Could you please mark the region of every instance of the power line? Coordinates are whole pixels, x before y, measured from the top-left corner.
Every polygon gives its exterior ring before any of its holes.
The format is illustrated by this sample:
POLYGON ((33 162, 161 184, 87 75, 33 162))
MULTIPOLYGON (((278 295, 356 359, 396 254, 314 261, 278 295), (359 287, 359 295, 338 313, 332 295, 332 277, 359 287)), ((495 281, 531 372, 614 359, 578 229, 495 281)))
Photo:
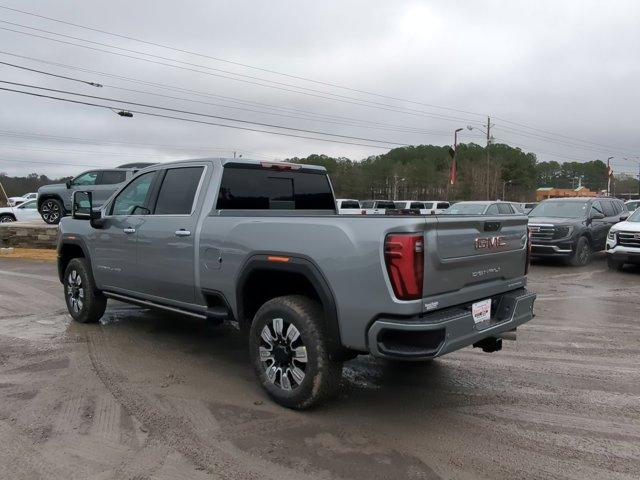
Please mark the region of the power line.
POLYGON ((410 103, 439 109, 480 116, 486 116, 484 114, 448 107, 431 104, 382 94, 365 90, 358 89, 337 84, 285 73, 274 70, 234 61, 174 47, 129 36, 115 33, 54 18, 5 6, 0 5, 0 8, 23 14, 28 15, 71 26, 124 39, 129 40, 181 53, 184 53, 216 61, 277 75, 340 89, 353 92, 365 94, 382 98, 410 103))
MULTIPOLYGON (((0 29, 15 33, 100 52, 140 61, 202 74, 268 88, 339 102, 411 115, 415 115, 455 122, 477 122, 467 118, 451 116, 391 105, 358 98, 335 94, 297 86, 283 87, 278 84, 289 85, 265 79, 258 80, 274 83, 274 85, 270 85, 251 80, 242 79, 216 73, 199 70, 190 66, 216 71, 225 71, 211 67, 205 66, 168 58, 93 41, 14 23, 0 20, 1 23, 7 23, 28 29, 108 47, 119 50, 134 52, 139 55, 144 55, 154 58, 159 58, 189 66, 176 65, 146 58, 120 53, 36 34, 2 27, 0 29)), ((231 75, 254 78, 250 76, 230 72, 231 75)))
MULTIPOLYGON (((0 8, 14 12, 86 30, 161 48, 177 52, 201 57, 216 61, 277 75, 331 87, 378 97, 399 101, 445 110, 477 116, 485 116, 480 113, 416 101, 353 88, 333 83, 285 73, 253 65, 212 56, 134 37, 71 22, 27 11, 1 5, 0 8)), ((617 147, 585 140, 541 129, 500 117, 493 116, 501 121, 524 128, 591 145, 603 147, 612 150, 631 152, 628 150, 621 150, 617 147)), ((233 75, 254 78, 274 83, 345 98, 351 98, 296 85, 286 84, 270 80, 204 66, 199 67, 225 72, 233 75)), ((105 45, 100 43, 45 30, 5 21, 7 23, 25 28, 96 44, 105 45)), ((129 50, 129 51, 186 64, 190 63, 151 54, 129 50)), ((452 121, 458 121, 463 119, 453 117, 446 119, 452 121)), ((106 45, 112 48, 128 51, 121 47, 106 45)), ((47 37, 41 37, 49 40, 58 41, 47 37)), ((26 32, 19 32, 15 33, 29 34, 26 32)), ((354 99, 360 101, 367 101, 363 99, 354 99)))
MULTIPOLYGON (((1 54, 71 70, 98 75, 161 89, 194 95, 194 96, 215 98, 245 105, 262 107, 289 112, 294 112, 321 118, 310 118, 315 121, 325 121, 324 119, 346 120, 345 125, 349 122, 361 123, 365 125, 353 125, 359 127, 372 128, 379 125, 381 130, 390 130, 405 131, 409 133, 417 133, 425 135, 450 135, 449 131, 422 130, 417 128, 403 125, 375 122, 347 116, 323 114, 306 110, 270 104, 261 102, 249 101, 227 96, 180 87, 123 76, 59 63, 22 55, 0 50, 1 54)), ((272 112, 260 112, 269 114, 287 116, 272 112)), ((112 85, 105 85, 114 88, 123 89, 125 88, 112 85)), ((238 108, 226 105, 221 105, 225 108, 238 108)))
MULTIPOLYGON (((174 116, 142 111, 128 109, 128 112, 161 118, 179 120, 194 123, 230 128, 234 129, 264 133, 281 136, 314 140, 332 143, 336 143, 354 145, 374 148, 385 149, 389 148, 379 145, 374 145, 315 137, 306 136, 287 133, 264 130, 233 125, 223 124, 174 116)), ((76 100, 46 95, 38 93, 0 87, 0 91, 6 91, 35 97, 48 99, 77 104, 81 105, 90 106, 112 110, 119 108, 114 106, 98 104, 76 100)))
POLYGON ((101 87, 104 86, 98 83, 91 82, 61 75, 43 71, 22 66, 6 62, 0 61, 0 64, 24 70, 46 75, 64 79, 81 83, 96 87, 101 87))
POLYGON ((121 104, 133 105, 139 107, 149 108, 184 114, 235 122, 256 125, 265 127, 282 129, 305 133, 316 134, 348 139, 402 146, 408 146, 406 144, 399 142, 358 137, 298 128, 239 119, 184 110, 158 106, 123 100, 84 94, 34 85, 0 80, 0 83, 64 94, 77 96, 99 100, 117 102, 121 104))
POLYGON ((33 139, 42 139, 67 143, 72 142, 84 144, 110 146, 130 146, 172 150, 183 153, 198 151, 207 153, 212 151, 227 152, 237 151, 241 153, 277 159, 282 158, 282 156, 271 155, 232 147, 223 148, 219 147, 187 146, 183 146, 160 144, 141 143, 133 142, 113 141, 64 136, 51 135, 28 132, 23 132, 0 130, 0 136, 16 138, 33 139))

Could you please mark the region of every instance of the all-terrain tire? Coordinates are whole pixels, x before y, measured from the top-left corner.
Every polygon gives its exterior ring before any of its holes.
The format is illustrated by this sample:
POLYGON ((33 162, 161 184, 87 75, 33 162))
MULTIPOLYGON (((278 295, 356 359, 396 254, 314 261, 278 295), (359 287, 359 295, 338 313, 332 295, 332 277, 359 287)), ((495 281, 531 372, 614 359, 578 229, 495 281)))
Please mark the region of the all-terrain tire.
POLYGON ((568 264, 572 266, 585 266, 590 262, 592 253, 592 249, 591 245, 589 241, 586 237, 582 236, 578 240, 574 254, 568 259, 568 264))
POLYGON ((304 409, 319 405, 331 398, 338 390, 342 376, 342 362, 332 359, 330 355, 329 342, 323 312, 318 303, 304 296, 290 295, 275 298, 264 303, 254 317, 249 334, 250 356, 257 376, 262 386, 273 400, 283 406, 294 409, 304 409))
POLYGON ((610 270, 623 271, 624 264, 625 263, 618 260, 612 259, 610 254, 607 258, 607 265, 610 270))
POLYGON ((39 212, 43 220, 48 224, 58 224, 63 216, 65 215, 64 205, 59 199, 55 198, 48 198, 42 202, 39 208, 39 212))
POLYGON ((103 315, 106 307, 107 298, 96 287, 92 274, 90 264, 85 258, 75 258, 70 261, 65 270, 63 280, 65 299, 69 313, 76 322, 83 323, 93 323, 98 322, 103 315))

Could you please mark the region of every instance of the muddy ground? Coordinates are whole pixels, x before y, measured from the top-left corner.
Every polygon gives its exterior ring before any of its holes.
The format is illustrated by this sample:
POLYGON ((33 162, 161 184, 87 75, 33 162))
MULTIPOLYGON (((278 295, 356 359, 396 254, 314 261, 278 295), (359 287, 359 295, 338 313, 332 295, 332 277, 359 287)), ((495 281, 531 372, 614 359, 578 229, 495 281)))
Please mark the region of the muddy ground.
POLYGON ((240 335, 230 328, 213 327, 190 318, 178 318, 112 302, 101 325, 70 324, 53 263, 0 259, 0 478, 13 479, 305 479, 309 478, 400 479, 470 478, 638 479, 640 472, 640 267, 609 273, 601 255, 587 268, 569 268, 554 264, 536 264, 530 274, 530 287, 539 293, 535 319, 519 330, 517 342, 506 342, 502 352, 489 354, 468 348, 427 364, 387 364, 363 356, 346 364, 341 396, 327 406, 310 412, 292 412, 271 403, 254 380, 240 335))

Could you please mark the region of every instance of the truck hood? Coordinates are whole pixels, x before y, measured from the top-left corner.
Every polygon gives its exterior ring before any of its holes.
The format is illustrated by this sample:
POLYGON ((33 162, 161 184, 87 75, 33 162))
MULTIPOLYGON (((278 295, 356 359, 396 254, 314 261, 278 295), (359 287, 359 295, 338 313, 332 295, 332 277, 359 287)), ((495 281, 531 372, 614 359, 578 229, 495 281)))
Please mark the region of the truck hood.
POLYGON ((529 217, 529 224, 542 224, 561 225, 565 225, 569 226, 578 224, 584 222, 584 219, 577 218, 573 219, 554 217, 529 217))
POLYGON ((611 227, 611 231, 619 231, 636 232, 640 232, 640 222, 633 222, 623 221, 625 222, 620 222, 611 227))
POLYGON ((66 184, 62 183, 58 183, 60 184, 52 184, 41 186, 38 190, 38 195, 42 195, 44 193, 57 193, 61 191, 61 190, 65 190, 67 189, 66 184))

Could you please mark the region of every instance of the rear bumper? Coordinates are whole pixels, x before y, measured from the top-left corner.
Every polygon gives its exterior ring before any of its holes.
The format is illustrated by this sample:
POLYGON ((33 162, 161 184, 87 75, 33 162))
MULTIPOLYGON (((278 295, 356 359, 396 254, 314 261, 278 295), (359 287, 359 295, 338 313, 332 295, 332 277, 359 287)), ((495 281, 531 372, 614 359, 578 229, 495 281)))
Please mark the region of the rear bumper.
POLYGON ((525 323, 533 318, 533 307, 536 295, 523 288, 492 297, 492 312, 490 320, 475 324, 471 311, 471 303, 449 308, 415 317, 402 319, 378 318, 371 325, 368 332, 368 344, 370 353, 376 357, 415 360, 434 358, 470 345, 489 337, 496 337, 525 323))

